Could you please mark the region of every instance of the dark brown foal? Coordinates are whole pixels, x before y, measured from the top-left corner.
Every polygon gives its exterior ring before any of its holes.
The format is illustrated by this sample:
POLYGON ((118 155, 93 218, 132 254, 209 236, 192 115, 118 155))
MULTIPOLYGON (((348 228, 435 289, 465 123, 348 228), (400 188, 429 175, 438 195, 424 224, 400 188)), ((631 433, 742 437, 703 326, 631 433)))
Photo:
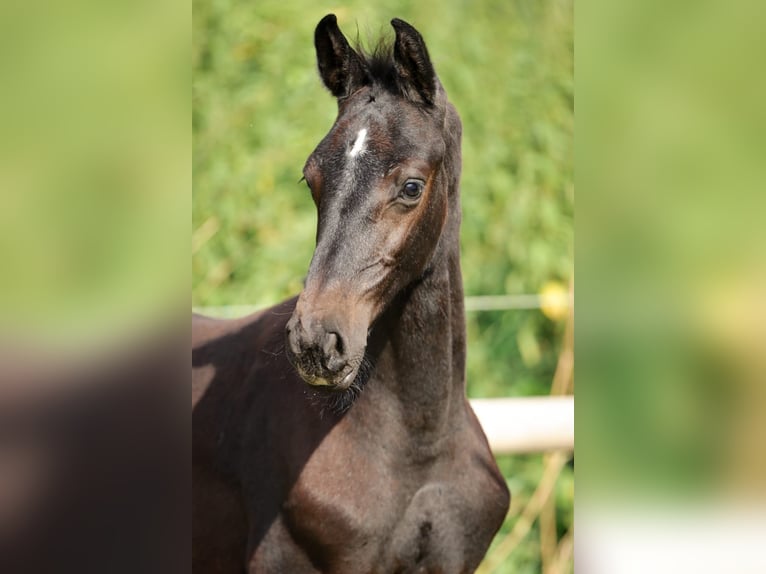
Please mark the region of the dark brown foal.
POLYGON ((434 71, 422 37, 412 26, 398 19, 392 21, 396 36, 392 46, 368 55, 352 49, 331 14, 320 21, 314 36, 321 78, 339 103, 337 121, 307 160, 303 173, 318 211, 317 243, 303 293, 297 298, 238 321, 193 318, 193 564, 195 573, 473 573, 506 514, 510 495, 465 395, 465 327, 459 254, 461 123, 434 71))

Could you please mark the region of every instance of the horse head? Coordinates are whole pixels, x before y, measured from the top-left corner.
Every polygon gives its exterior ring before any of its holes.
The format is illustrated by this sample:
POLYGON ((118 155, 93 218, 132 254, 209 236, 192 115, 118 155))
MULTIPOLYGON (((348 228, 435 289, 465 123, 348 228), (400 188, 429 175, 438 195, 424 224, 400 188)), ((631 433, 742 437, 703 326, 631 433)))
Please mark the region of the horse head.
POLYGON ((338 115, 331 129, 307 159, 303 172, 318 212, 316 245, 304 288, 286 328, 287 355, 302 378, 311 385, 338 392, 361 388, 369 374, 364 367, 369 331, 383 310, 407 287, 427 275, 448 217, 450 178, 458 178, 459 162, 448 162, 450 148, 459 147, 460 123, 437 77, 421 34, 399 18, 391 21, 396 36, 391 46, 380 45, 371 55, 352 48, 338 27, 334 14, 321 19, 314 36, 320 77, 338 102, 338 115))

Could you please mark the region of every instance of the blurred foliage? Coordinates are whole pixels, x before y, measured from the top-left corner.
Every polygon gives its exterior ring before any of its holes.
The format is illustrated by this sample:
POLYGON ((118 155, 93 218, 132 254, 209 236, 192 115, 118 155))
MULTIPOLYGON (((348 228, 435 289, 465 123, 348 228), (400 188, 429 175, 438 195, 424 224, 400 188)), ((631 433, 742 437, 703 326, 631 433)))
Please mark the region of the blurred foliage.
MULTIPOLYGON (((391 38, 390 18, 400 16, 422 32, 440 78, 463 120, 462 260, 466 295, 538 293, 547 285, 567 286, 573 274, 573 9, 571 1, 549 2, 388 1, 374 4, 353 0, 341 7, 320 2, 241 2, 234 0, 195 0, 193 6, 193 219, 192 258, 193 304, 199 306, 242 304, 267 305, 299 292, 313 250, 316 216, 306 185, 298 183, 305 159, 333 123, 337 106, 322 84, 316 70, 312 31, 321 17, 333 11, 347 37, 369 43, 384 35, 391 38)), ((471 313, 468 317, 468 375, 470 396, 540 395, 549 393, 564 324, 536 310, 471 313)), ((541 456, 504 458, 501 464, 518 501, 532 493, 541 473, 541 456)), ((533 532, 509 560, 506 572, 540 572, 539 548, 533 532)), ((566 466, 557 489, 557 506, 562 534, 572 524, 572 469, 566 466)))
POLYGON ((766 399, 764 342, 766 338, 765 182, 766 178, 766 76, 754 73, 766 48, 759 3, 601 3, 591 4, 578 27, 578 53, 583 55, 578 68, 578 175, 588 193, 580 198, 578 252, 580 309, 587 309, 578 322, 578 364, 585 367, 587 401, 578 412, 577 437, 588 448, 580 453, 580 464, 588 469, 586 498, 614 501, 685 500, 698 502, 726 490, 763 497, 766 481, 766 399))
POLYGON ((189 223, 188 95, 189 77, 185 61, 189 37, 189 14, 174 2, 116 7, 86 0, 76 0, 64 6, 44 0, 40 3, 2 3, 0 11, 0 243, 0 337, 51 337, 69 343, 75 339, 100 340, 131 324, 132 329, 165 315, 189 283, 185 244, 189 223))
POLYGON ((576 431, 578 444, 578 558, 589 572, 766 572, 766 556, 753 541, 765 539, 766 451, 766 352, 766 257, 766 192, 766 75, 760 73, 766 48, 762 2, 614 2, 603 0, 577 6, 577 172, 579 188, 577 245, 578 289, 577 353, 579 384, 576 431))

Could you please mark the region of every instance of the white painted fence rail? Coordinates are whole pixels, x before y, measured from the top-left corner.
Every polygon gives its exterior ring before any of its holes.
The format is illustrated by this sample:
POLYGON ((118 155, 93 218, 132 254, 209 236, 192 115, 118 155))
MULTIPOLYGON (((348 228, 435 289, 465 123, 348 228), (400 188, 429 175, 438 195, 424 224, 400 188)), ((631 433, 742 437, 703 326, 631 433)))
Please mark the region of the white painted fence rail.
POLYGON ((574 449, 574 396, 546 396, 536 397, 485 399, 472 399, 470 402, 488 438, 492 451, 496 454, 515 454, 563 450, 570 451, 574 449))

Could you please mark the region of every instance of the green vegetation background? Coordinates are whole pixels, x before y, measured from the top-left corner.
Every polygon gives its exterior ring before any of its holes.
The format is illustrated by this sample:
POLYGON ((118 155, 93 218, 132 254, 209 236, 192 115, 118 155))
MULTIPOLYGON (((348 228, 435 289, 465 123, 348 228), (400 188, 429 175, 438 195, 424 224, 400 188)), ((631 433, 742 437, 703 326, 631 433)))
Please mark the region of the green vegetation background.
MULTIPOLYGON (((335 13, 345 34, 366 44, 382 35, 391 36, 390 18, 400 16, 422 32, 439 76, 463 120, 462 259, 466 295, 537 293, 551 281, 566 288, 573 274, 573 131, 574 127, 573 8, 571 0, 545 2, 441 0, 366 2, 355 0, 340 5, 306 0, 290 1, 193 0, 193 306, 249 304, 264 306, 299 292, 313 250, 316 216, 306 185, 298 183, 305 158, 333 123, 337 106, 317 76, 313 43, 314 25, 328 12, 335 13)), ((469 313, 468 393, 474 397, 548 394, 565 325, 533 309, 469 313)), ((520 508, 537 486, 542 468, 541 456, 503 457, 500 462, 515 498, 514 508, 520 508)), ((535 527, 498 572, 541 572, 539 537, 535 527)), ((559 536, 573 525, 573 470, 567 466, 558 481, 556 499, 559 536)), ((500 535, 511 529, 516 517, 511 514, 500 535)))

